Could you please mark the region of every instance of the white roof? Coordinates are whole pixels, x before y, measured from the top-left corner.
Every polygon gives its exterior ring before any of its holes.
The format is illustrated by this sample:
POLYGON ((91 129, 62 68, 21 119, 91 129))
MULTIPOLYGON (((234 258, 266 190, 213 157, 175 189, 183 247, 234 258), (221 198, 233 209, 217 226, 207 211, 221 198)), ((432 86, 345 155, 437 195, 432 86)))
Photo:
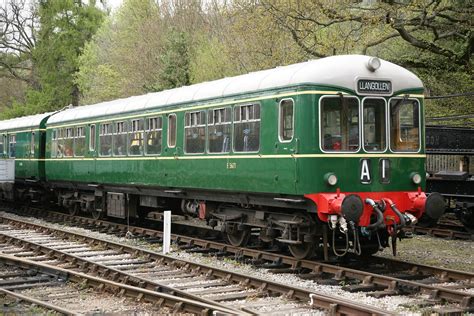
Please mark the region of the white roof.
POLYGON ((370 71, 366 66, 370 56, 356 55, 341 55, 305 62, 218 80, 169 90, 105 102, 92 105, 78 107, 60 112, 54 115, 48 120, 49 124, 107 116, 123 113, 143 110, 175 104, 196 102, 202 100, 217 98, 243 93, 307 83, 329 85, 341 87, 356 91, 357 78, 383 79, 392 80, 392 92, 403 90, 423 87, 421 80, 413 73, 404 68, 387 61, 381 60, 381 67, 374 72, 370 71))
POLYGON ((50 113, 46 113, 28 116, 20 117, 8 120, 2 121, 0 121, 0 131, 3 131, 15 129, 22 129, 29 128, 36 129, 40 127, 40 124, 42 120, 52 114, 54 112, 48 112, 50 113))

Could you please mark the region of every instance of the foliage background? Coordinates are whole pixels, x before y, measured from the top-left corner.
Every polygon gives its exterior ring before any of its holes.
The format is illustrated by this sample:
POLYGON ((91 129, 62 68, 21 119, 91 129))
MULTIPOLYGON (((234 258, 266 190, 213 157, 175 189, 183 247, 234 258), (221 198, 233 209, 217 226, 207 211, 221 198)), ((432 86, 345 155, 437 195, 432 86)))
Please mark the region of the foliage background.
MULTIPOLYGON (((49 0, 9 0, 7 6, 0 11, 0 117, 5 118, 60 109, 68 105, 83 105, 187 85, 337 54, 365 54, 377 56, 406 67, 422 78, 426 88, 426 95, 442 95, 474 92, 472 64, 474 4, 472 0, 391 0, 337 1, 315 0, 286 1, 268 0, 159 0, 125 0, 116 11, 107 10, 107 1, 49 0), (13 24, 15 13, 24 23, 13 24)), ((427 116, 474 114, 473 100, 472 96, 427 101, 427 116)), ((460 123, 473 124, 471 119, 460 123)))

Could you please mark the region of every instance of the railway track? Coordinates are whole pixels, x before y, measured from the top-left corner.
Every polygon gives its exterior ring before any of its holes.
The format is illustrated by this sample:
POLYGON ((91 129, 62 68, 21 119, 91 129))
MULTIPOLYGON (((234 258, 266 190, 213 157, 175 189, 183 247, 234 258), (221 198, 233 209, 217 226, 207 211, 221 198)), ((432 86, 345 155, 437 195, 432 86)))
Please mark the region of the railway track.
POLYGON ((411 227, 407 227, 403 230, 417 234, 429 235, 429 236, 445 238, 453 239, 470 240, 474 240, 474 234, 456 229, 451 228, 435 227, 428 227, 415 226, 411 227))
POLYGON ((277 305, 280 312, 286 311, 297 312, 311 312, 313 308, 325 308, 336 314, 356 313, 362 315, 387 314, 384 310, 352 302, 345 301, 339 297, 335 297, 296 287, 277 283, 207 266, 173 258, 142 249, 84 235, 2 216, 1 220, 0 231, 1 252, 18 256, 24 256, 36 261, 57 265, 95 275, 136 288, 140 288, 155 293, 166 293, 178 300, 200 302, 206 305, 209 311, 213 310, 228 314, 263 314, 258 310, 265 307, 277 305), (255 304, 255 298, 263 298, 255 304))
MULTIPOLYGON (((161 294, 111 281, 72 270, 54 266, 16 256, 9 255, 1 253, 0 258, 0 295, 4 295, 4 302, 11 298, 10 304, 3 306, 3 313, 8 314, 53 314, 75 315, 101 313, 171 313, 175 310, 179 312, 182 303, 175 304, 174 309, 154 304, 160 298, 161 294)), ((199 311, 198 304, 192 308, 185 307, 186 311, 199 311)))
MULTIPOLYGON (((472 311, 474 303, 473 295, 461 290, 472 288, 474 283, 474 274, 399 261, 394 259, 371 258, 370 263, 360 264, 360 259, 336 264, 331 264, 305 260, 299 260, 276 253, 267 252, 256 249, 234 247, 220 242, 179 235, 173 235, 172 240, 188 251, 204 253, 215 256, 231 256, 258 266, 269 268, 271 272, 280 273, 294 273, 305 279, 312 279, 319 283, 330 284, 346 283, 345 290, 352 292, 361 291, 368 292, 377 297, 393 295, 423 293, 431 304, 444 301, 452 304, 438 311, 472 311), (388 275, 386 271, 391 271, 388 275)), ((133 227, 105 221, 95 221, 89 218, 77 217, 55 212, 49 212, 48 220, 55 222, 66 222, 70 224, 122 236, 128 232, 140 237, 149 242, 161 242, 162 232, 153 229, 138 227, 133 227)))

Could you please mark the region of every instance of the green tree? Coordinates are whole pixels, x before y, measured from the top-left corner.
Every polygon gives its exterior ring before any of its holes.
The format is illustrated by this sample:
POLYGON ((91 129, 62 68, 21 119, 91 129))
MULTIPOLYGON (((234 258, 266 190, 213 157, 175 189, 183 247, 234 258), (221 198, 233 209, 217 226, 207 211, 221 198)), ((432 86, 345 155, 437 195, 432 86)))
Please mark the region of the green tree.
POLYGON ((189 46, 186 33, 177 31, 172 29, 168 32, 164 48, 160 58, 161 65, 158 73, 157 82, 152 87, 145 87, 146 90, 151 91, 159 91, 191 84, 190 83, 190 65, 189 46))
POLYGON ((29 34, 33 39, 29 47, 27 64, 34 70, 34 84, 30 85, 26 93, 26 103, 15 102, 6 112, 2 113, 2 117, 10 117, 54 110, 59 109, 69 104, 78 105, 79 95, 78 85, 74 81, 74 76, 78 69, 78 58, 85 44, 97 30, 104 18, 104 12, 98 9, 94 0, 84 2, 80 0, 38 0, 36 3, 38 22, 32 26, 29 34))
POLYGON ((47 110, 57 109, 70 104, 77 106, 79 102, 79 89, 73 78, 78 69, 78 58, 85 44, 98 29, 104 18, 104 13, 97 8, 94 0, 86 2, 71 0, 40 0, 39 13, 41 26, 38 35, 38 42, 34 51, 37 62, 41 86, 41 90, 36 93, 35 99, 47 110))
POLYGON ((145 87, 151 87, 156 83, 160 61, 159 56, 163 46, 163 27, 161 19, 159 6, 152 0, 125 0, 121 7, 109 17, 85 47, 82 55, 79 59, 79 71, 76 76, 76 82, 80 88, 82 95, 81 103, 86 104, 139 94, 146 92, 145 87))

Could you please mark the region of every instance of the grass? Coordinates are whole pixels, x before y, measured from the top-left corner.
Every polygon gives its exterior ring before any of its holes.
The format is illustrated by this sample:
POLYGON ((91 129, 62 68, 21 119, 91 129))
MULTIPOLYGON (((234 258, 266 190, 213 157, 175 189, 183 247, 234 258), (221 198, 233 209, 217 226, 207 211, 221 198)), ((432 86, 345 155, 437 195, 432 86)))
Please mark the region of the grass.
MULTIPOLYGON (((405 239, 397 243, 398 252, 397 253, 397 258, 403 260, 423 264, 443 267, 451 269, 474 272, 474 241, 453 240, 438 238, 427 236, 415 236, 410 239, 405 239)), ((387 257, 392 256, 390 248, 386 248, 380 255, 387 257)))

